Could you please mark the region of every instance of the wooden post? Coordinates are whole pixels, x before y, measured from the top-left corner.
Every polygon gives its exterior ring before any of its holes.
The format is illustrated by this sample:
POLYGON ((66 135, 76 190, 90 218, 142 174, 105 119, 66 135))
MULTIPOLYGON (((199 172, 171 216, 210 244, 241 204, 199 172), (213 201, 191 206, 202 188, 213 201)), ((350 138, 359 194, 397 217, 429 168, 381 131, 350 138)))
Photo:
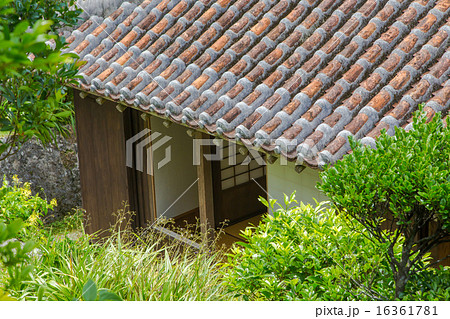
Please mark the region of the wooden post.
MULTIPOLYGON (((156 196, 155 178, 153 173, 150 177, 149 175, 150 180, 151 194, 151 203, 152 207, 151 218, 152 223, 155 223, 158 217, 157 215, 156 196)), ((150 162, 154 172, 154 170, 153 149, 152 151, 147 153, 148 156, 150 156, 150 162)), ((152 118, 148 117, 146 122, 147 126, 147 128, 151 129, 151 119, 152 118)), ((150 148, 152 148, 152 144, 150 144, 150 148)))
MULTIPOLYGON (((199 210, 202 234, 207 234, 209 239, 213 239, 214 235, 212 231, 208 234, 209 229, 214 228, 214 209, 213 190, 212 167, 211 162, 205 158, 204 154, 210 154, 210 145, 201 145, 195 149, 200 151, 199 157, 201 161, 197 167, 198 181, 199 207, 199 210)), ((207 139, 210 137, 205 134, 201 134, 200 138, 207 139)))

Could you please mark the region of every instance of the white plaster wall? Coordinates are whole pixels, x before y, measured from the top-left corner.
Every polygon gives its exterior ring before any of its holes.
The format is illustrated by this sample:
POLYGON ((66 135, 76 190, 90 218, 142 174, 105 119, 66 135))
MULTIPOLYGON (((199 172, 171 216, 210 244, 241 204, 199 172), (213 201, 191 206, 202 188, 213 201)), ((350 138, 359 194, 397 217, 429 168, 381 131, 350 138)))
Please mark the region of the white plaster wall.
POLYGON ((296 200, 299 202, 315 204, 314 198, 319 202, 328 200, 328 198, 321 192, 315 186, 320 179, 318 170, 314 170, 308 167, 306 168, 299 174, 294 169, 294 163, 288 161, 287 165, 281 165, 279 159, 276 163, 267 165, 267 182, 269 196, 276 199, 282 205, 284 205, 284 194, 290 195, 294 191, 296 191, 296 200))
POLYGON ((156 141, 165 135, 173 138, 171 140, 153 152, 154 164, 154 173, 157 215, 164 214, 165 217, 170 218, 186 212, 198 207, 198 184, 194 183, 197 178, 197 167, 193 165, 193 140, 186 133, 186 128, 176 124, 172 124, 169 128, 164 127, 161 119, 155 117, 151 117, 151 132, 163 133, 156 141), (167 164, 159 169, 157 167, 158 163, 165 158, 165 150, 167 146, 171 146, 171 161, 167 164), (185 192, 193 182, 194 184, 177 202, 177 198, 185 192))

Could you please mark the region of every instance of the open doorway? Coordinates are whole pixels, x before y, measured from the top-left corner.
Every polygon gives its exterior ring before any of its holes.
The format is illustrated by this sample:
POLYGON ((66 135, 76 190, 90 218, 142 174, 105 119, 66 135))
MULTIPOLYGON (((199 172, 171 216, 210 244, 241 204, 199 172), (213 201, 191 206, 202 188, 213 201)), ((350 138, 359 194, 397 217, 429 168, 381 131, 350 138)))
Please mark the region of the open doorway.
POLYGON ((197 170, 192 161, 193 155, 192 139, 186 134, 186 130, 182 125, 173 124, 169 126, 165 126, 163 120, 155 117, 151 117, 151 132, 156 137, 152 141, 152 156, 154 188, 154 194, 156 210, 155 218, 159 219, 164 218, 169 219, 173 219, 176 225, 180 227, 190 224, 195 224, 199 214, 199 208, 197 178, 197 170))
MULTIPOLYGON (((155 211, 154 219, 166 218, 172 219, 176 227, 184 227, 202 222, 200 203, 209 202, 203 206, 206 213, 209 227, 217 229, 221 228, 225 225, 233 234, 235 240, 241 240, 238 233, 247 226, 246 221, 250 220, 254 223, 258 217, 267 211, 265 206, 257 199, 261 196, 267 198, 266 166, 263 154, 253 151, 244 155, 239 152, 239 148, 236 144, 221 140, 222 156, 218 159, 210 161, 203 158, 202 168, 194 164, 194 141, 186 132, 186 128, 180 125, 168 123, 159 118, 151 117, 151 133, 160 133, 158 139, 152 140, 152 156, 155 211), (155 146, 162 137, 171 137, 164 145, 157 148, 155 146), (205 183, 205 178, 212 179, 212 185, 207 187, 201 187, 201 182, 205 183)), ((203 154, 218 154, 217 147, 204 147, 209 150, 203 154)))
POLYGON ((246 149, 241 148, 242 154, 238 151, 239 147, 236 144, 223 141, 223 155, 222 160, 212 162, 214 197, 214 219, 216 228, 220 227, 225 224, 224 231, 228 241, 243 240, 239 235, 241 230, 243 230, 250 224, 258 225, 262 214, 266 213, 267 209, 258 199, 260 196, 267 199, 266 166, 263 154, 256 152, 247 153, 246 149))

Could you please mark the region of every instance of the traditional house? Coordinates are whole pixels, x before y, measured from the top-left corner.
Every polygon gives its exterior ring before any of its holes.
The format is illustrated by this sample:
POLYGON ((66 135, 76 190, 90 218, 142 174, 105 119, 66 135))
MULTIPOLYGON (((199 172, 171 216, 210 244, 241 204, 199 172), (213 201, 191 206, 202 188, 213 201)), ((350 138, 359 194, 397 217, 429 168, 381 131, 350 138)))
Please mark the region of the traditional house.
POLYGON ((155 1, 145 0, 139 5, 124 3, 106 19, 92 17, 81 25, 68 39, 70 50, 87 63, 80 70, 81 79, 75 90, 75 101, 83 202, 84 207, 91 215, 91 231, 107 227, 112 220, 111 216, 126 200, 136 212, 136 226, 163 216, 189 220, 195 215, 215 228, 226 219, 232 224, 264 212, 264 208, 257 200, 258 196, 280 199, 295 190, 300 201, 308 202, 327 199, 314 186, 319 180, 318 171, 323 165, 337 161, 349 151, 348 136, 353 136, 371 146, 383 128, 391 134, 396 126, 406 127, 419 103, 424 103, 426 112, 431 116, 438 111, 447 111, 450 106, 449 0, 278 0, 161 0, 155 1), (222 149, 225 156, 210 162, 204 154, 219 154, 222 149), (214 144, 193 142, 199 138, 212 140, 214 144))

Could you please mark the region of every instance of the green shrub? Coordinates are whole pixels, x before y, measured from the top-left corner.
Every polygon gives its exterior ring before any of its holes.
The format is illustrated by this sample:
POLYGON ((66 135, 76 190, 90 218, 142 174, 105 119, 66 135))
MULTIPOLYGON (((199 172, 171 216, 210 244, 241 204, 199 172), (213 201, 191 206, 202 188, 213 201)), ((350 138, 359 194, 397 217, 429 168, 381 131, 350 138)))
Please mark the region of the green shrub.
POLYGON ((30 256, 29 253, 33 250, 35 245, 33 241, 28 241, 24 243, 17 240, 19 233, 23 226, 23 222, 20 220, 16 220, 6 224, 0 221, 0 300, 11 300, 6 292, 10 289, 20 289, 23 281, 28 278, 29 274, 33 270, 33 266, 29 264, 30 260, 30 256))
POLYGON ((450 121, 445 126, 441 114, 437 113, 429 122, 424 112, 421 109, 414 114, 413 127, 409 132, 396 128, 394 136, 389 136, 384 130, 376 142, 376 149, 364 146, 350 138, 352 153, 346 156, 332 167, 328 167, 321 175, 322 184, 317 186, 332 200, 335 207, 342 213, 359 222, 380 243, 390 245, 386 255, 395 281, 396 297, 402 298, 407 284, 413 275, 429 267, 432 263, 423 263, 423 259, 433 248, 450 239, 450 121), (394 247, 398 246, 400 239, 403 253, 399 255, 394 254, 394 247), (390 229, 389 233, 383 230, 390 229), (433 232, 428 231, 432 228, 433 232))
MULTIPOLYGON (((348 219, 342 214, 338 214, 325 203, 320 203, 315 207, 301 203, 300 206, 290 207, 293 202, 294 193, 290 199, 285 198, 286 207, 274 211, 273 216, 267 215, 257 227, 248 228, 241 234, 247 240, 234 246, 223 269, 224 279, 230 293, 245 300, 396 300, 395 293, 394 280, 386 254, 389 244, 381 244, 360 224, 348 219)), ((450 267, 426 268, 430 263, 430 257, 427 253, 420 261, 425 269, 414 274, 406 287, 404 300, 450 300, 450 267)), ((402 252, 401 248, 404 239, 400 237, 394 248, 394 257, 399 258, 402 252)), ((272 210, 276 202, 271 199, 270 204, 265 202, 272 210)))
POLYGON ((434 268, 429 268, 413 274, 407 285, 403 299, 404 300, 416 300, 439 301, 450 301, 450 267, 444 267, 440 266, 438 269, 434 268))
MULTIPOLYGON (((273 215, 266 215, 258 227, 246 229, 242 235, 248 242, 236 245, 229 256, 225 269, 225 279, 229 288, 232 292, 246 300, 360 300, 385 299, 392 294, 392 278, 386 261, 383 257, 386 247, 375 243, 368 232, 358 225, 352 225, 333 210, 326 207, 326 203, 321 203, 315 207, 301 203, 299 207, 274 210, 273 215)), ((293 194, 290 201, 286 198, 287 208, 293 201, 293 194)), ((269 205, 273 207, 274 201, 269 205)))
POLYGON ((65 136, 70 132, 69 125, 73 123, 73 104, 70 98, 71 92, 67 85, 76 83, 76 75, 79 64, 75 61, 79 57, 73 53, 61 54, 61 51, 66 44, 64 38, 58 35, 58 29, 63 26, 69 26, 74 25, 81 10, 69 10, 70 6, 75 0, 60 1, 56 0, 0 0, 0 132, 7 137, 0 139, 0 161, 13 154, 30 138, 35 137, 44 144, 55 142, 58 134, 65 136))
POLYGON ((49 209, 53 209, 56 205, 56 200, 52 199, 50 203, 38 196, 38 194, 33 196, 30 187, 30 183, 20 183, 16 175, 15 177, 14 175, 12 183, 8 183, 5 178, 0 188, 0 221, 4 221, 9 222, 16 219, 21 219, 25 222, 25 226, 33 228, 41 224, 42 223, 40 217, 46 214, 49 209))
POLYGON ((75 0, 13 0, 10 6, 16 10, 6 16, 6 20, 11 28, 15 26, 22 21, 26 20, 33 24, 39 20, 50 20, 54 22, 51 29, 54 34, 57 34, 60 29, 64 27, 71 27, 75 26, 80 18, 81 10, 75 7, 75 0))

